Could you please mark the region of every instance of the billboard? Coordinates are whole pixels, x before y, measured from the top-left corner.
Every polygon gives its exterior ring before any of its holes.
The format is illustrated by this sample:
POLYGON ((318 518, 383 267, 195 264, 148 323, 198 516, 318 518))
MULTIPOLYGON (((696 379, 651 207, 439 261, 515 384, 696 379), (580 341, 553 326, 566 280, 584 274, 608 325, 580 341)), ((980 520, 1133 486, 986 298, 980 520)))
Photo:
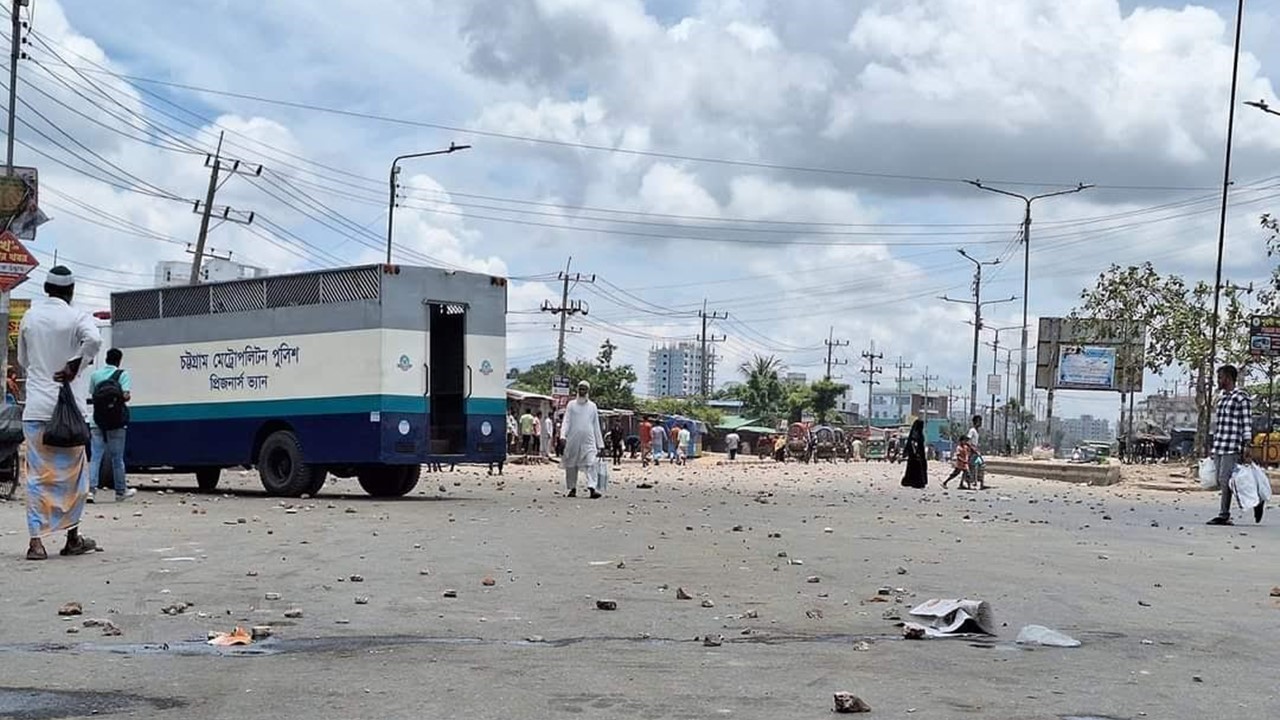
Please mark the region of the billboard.
POLYGON ((1271 358, 1280 357, 1280 317, 1252 315, 1249 319, 1250 333, 1250 353, 1255 359, 1265 357, 1271 358))
POLYGON ((1060 346, 1055 385, 1058 389, 1112 390, 1116 383, 1116 347, 1074 346, 1060 346))
POLYGON ((0 228, 8 230, 22 240, 35 240, 36 228, 49 219, 39 208, 38 185, 38 171, 31 167, 14 167, 12 176, 0 173, 0 228))
POLYGON ((18 334, 23 317, 31 305, 31 299, 19 299, 15 298, 10 301, 10 307, 8 325, 8 340, 11 356, 12 358, 16 354, 18 334))
POLYGON ((1145 360, 1146 329, 1137 322, 1088 318, 1040 318, 1036 346, 1036 364, 1035 387, 1041 389, 1095 390, 1130 393, 1142 391, 1145 360))

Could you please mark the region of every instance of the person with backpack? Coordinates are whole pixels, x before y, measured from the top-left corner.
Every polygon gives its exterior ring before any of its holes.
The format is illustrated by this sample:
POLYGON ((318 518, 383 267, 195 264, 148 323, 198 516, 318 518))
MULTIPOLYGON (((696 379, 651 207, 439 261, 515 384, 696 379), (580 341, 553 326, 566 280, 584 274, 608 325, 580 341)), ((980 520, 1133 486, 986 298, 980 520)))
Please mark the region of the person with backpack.
POLYGON ((116 347, 107 352, 106 365, 94 371, 90 377, 90 395, 92 407, 90 481, 88 502, 94 502, 100 479, 100 470, 103 462, 110 462, 113 474, 114 486, 117 501, 124 501, 136 496, 136 489, 127 487, 124 457, 127 426, 129 422, 129 412, 128 403, 131 398, 131 379, 127 370, 121 368, 124 353, 116 347))

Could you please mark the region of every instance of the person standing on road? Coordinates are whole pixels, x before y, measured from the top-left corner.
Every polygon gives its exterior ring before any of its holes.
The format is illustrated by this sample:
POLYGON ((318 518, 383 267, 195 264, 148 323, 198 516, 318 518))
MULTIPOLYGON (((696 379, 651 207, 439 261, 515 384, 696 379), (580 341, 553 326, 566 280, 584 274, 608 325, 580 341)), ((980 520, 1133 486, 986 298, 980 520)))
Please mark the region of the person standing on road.
POLYGON ((652 426, 650 431, 651 435, 652 457, 655 466, 659 465, 664 454, 667 435, 667 431, 660 422, 655 422, 652 426))
POLYGON ((741 440, 739 435, 736 431, 732 431, 725 437, 726 448, 730 462, 736 460, 740 448, 741 440))
POLYGON ((642 467, 648 467, 650 460, 650 454, 652 446, 652 425, 647 417, 642 417, 639 427, 640 452, 641 454, 642 467))
POLYGON ((90 478, 87 502, 94 503, 100 480, 100 472, 104 463, 110 463, 117 502, 124 501, 136 496, 137 489, 127 487, 125 457, 126 432, 129 419, 128 403, 131 399, 131 376, 121 365, 123 358, 123 351, 113 347, 106 355, 106 364, 90 375, 89 394, 92 399, 91 445, 90 458, 90 478))
POLYGON ((681 427, 679 423, 675 423, 669 430, 668 446, 670 459, 674 462, 679 462, 678 452, 680 447, 679 439, 679 435, 681 427))
MULTIPOLYGON (((72 307, 76 279, 65 266, 55 266, 48 274, 44 287, 47 298, 27 311, 20 324, 17 355, 19 364, 27 371, 27 400, 23 415, 27 471, 27 519, 29 534, 28 560, 46 560, 48 555, 42 538, 66 530, 67 538, 61 555, 82 555, 99 549, 95 541, 80 533, 80 522, 88 492, 85 447, 62 448, 44 445, 44 430, 52 418, 62 385, 76 380, 83 364, 93 361, 101 345, 100 334, 91 315, 72 307)), ((72 386, 81 411, 87 415, 85 388, 72 386)))
POLYGON ((976 484, 978 490, 985 490, 985 460, 981 450, 980 433, 983 423, 983 415, 973 415, 971 427, 967 434, 969 444, 970 466, 969 478, 971 484, 976 484))
POLYGON ((522 451, 526 460, 532 451, 535 440, 535 417, 526 409, 519 419, 519 428, 521 436, 522 446, 522 451))
POLYGON ((541 437, 541 449, 542 457, 549 460, 553 453, 554 422, 552 418, 552 413, 548 413, 544 419, 539 411, 538 429, 541 437))
POLYGON ((680 425, 677 435, 676 445, 677 451, 677 463, 681 465, 685 465, 689 454, 692 448, 692 436, 687 423, 680 425))
POLYGON ((620 468, 622 464, 624 439, 623 429, 619 421, 615 420, 611 427, 609 435, 609 446, 613 462, 613 467, 620 468))
MULTIPOLYGON (((1250 397, 1237 387, 1238 369, 1231 365, 1225 365, 1218 370, 1217 377, 1218 387, 1222 394, 1216 405, 1212 443, 1210 454, 1214 461, 1221 495, 1219 515, 1208 521, 1208 525, 1234 525, 1231 516, 1231 503, 1233 496, 1230 486, 1230 480, 1239 462, 1247 463, 1251 461, 1252 410, 1250 397)), ((1265 505, 1261 502, 1254 508, 1255 520, 1260 523, 1265 505)))
POLYGON ((595 403, 589 399, 590 384, 582 380, 577 387, 577 398, 566 407, 561 429, 561 437, 565 443, 562 464, 565 470, 567 497, 577 497, 577 479, 580 469, 587 472, 587 486, 592 500, 601 497, 598 487, 598 463, 605 446, 602 435, 598 409, 595 403))
POLYGON ((906 460, 906 470, 901 483, 904 487, 909 487, 921 489, 927 486, 928 482, 926 453, 923 420, 917 419, 913 424, 904 446, 904 453, 906 460))

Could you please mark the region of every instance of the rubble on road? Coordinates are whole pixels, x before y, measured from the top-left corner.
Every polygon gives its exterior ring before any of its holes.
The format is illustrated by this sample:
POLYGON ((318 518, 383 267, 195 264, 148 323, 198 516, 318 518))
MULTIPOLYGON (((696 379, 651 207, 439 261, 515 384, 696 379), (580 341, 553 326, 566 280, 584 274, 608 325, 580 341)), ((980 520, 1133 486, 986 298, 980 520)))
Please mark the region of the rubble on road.
POLYGON ((857 696, 849 692, 842 691, 834 693, 834 712, 839 713, 866 713, 871 711, 871 707, 867 703, 857 696))
POLYGON ((57 612, 58 615, 63 617, 78 616, 83 614, 83 608, 80 602, 67 602, 59 608, 57 612))

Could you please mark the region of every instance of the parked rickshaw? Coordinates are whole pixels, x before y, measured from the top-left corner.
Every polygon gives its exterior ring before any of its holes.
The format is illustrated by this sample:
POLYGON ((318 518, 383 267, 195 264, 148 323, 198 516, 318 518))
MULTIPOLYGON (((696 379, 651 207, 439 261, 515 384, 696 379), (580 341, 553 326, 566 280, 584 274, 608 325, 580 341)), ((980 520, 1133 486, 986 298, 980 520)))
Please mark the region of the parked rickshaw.
POLYGON ((837 458, 847 461, 850 461, 851 452, 850 441, 842 429, 836 427, 833 431, 835 446, 835 453, 837 458))
POLYGON ((887 441, 883 438, 870 438, 864 444, 864 459, 868 461, 877 460, 887 460, 887 441))
POLYGON ((808 463, 811 458, 811 439, 809 431, 806 425, 802 423, 792 423, 788 430, 786 445, 787 457, 808 463))
POLYGON ((835 432, 831 427, 823 426, 814 429, 812 434, 813 460, 833 461, 836 455, 836 449, 835 432))

